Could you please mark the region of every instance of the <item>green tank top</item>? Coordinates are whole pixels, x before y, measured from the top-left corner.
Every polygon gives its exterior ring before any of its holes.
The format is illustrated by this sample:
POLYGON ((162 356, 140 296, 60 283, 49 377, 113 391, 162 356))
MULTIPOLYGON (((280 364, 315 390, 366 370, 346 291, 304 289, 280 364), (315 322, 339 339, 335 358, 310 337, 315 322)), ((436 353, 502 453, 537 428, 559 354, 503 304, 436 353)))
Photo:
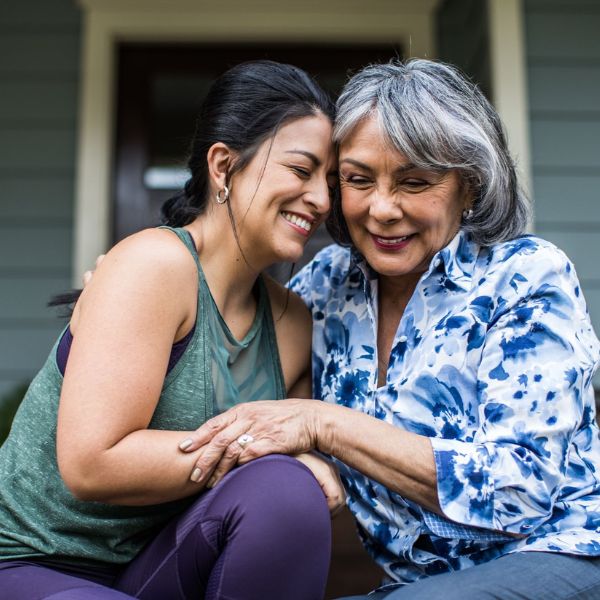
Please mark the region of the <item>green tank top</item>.
MULTIPOLYGON (((165 522, 188 506, 192 498, 157 505, 134 507, 79 501, 66 488, 59 474, 55 452, 57 415, 62 379, 56 360, 57 340, 45 364, 32 382, 16 415, 8 438, 0 450, 0 560, 42 557, 55 557, 65 561, 95 564, 99 562, 121 564, 129 562, 165 522)), ((252 327, 243 340, 236 340, 221 317, 208 287, 194 247, 186 231, 182 229, 172 229, 195 257, 198 271, 198 307, 194 333, 184 353, 165 379, 159 400, 149 427, 153 429, 188 431, 195 429, 217 412, 237 403, 259 399, 281 399, 286 395, 267 290, 261 278, 257 281, 257 313, 252 327)))

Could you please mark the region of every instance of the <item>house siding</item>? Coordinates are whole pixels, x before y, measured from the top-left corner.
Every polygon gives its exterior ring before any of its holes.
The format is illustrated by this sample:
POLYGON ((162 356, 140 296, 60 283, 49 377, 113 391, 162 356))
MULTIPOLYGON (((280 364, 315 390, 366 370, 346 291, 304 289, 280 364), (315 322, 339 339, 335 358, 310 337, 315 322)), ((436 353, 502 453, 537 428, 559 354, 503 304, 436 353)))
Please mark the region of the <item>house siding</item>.
POLYGON ((70 288, 72 240, 76 129, 80 51, 80 12, 73 0, 8 0, 0 12, 0 398, 20 383, 29 380, 42 363, 63 322, 46 305, 50 296, 70 288))
MULTIPOLYGON (((526 49, 533 183, 533 194, 535 201, 535 229, 537 234, 554 242, 566 252, 575 264, 596 330, 600 334, 600 270, 598 266, 598 253, 600 249, 600 35, 600 3, 596 0, 524 0, 526 49)), ((595 378, 596 388, 600 388, 600 374, 595 378)))

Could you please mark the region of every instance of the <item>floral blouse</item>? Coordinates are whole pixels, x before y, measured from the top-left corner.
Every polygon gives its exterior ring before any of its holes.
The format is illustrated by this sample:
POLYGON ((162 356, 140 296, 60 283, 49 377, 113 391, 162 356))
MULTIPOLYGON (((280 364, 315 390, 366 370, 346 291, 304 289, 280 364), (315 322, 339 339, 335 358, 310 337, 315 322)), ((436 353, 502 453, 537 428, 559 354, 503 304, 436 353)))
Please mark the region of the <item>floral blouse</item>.
POLYGON ((592 377, 599 360, 600 345, 592 328, 574 268, 566 256, 551 243, 530 235, 489 247, 479 247, 462 231, 436 255, 420 280, 406 308, 393 341, 385 385, 377 388, 377 278, 357 252, 336 245, 326 248, 292 280, 291 287, 304 299, 313 316, 313 391, 316 398, 356 409, 401 428, 430 438, 434 452, 440 506, 446 518, 436 515, 336 460, 348 493, 348 504, 357 521, 365 546, 394 582, 411 582, 427 575, 460 569, 512 552, 530 550, 600 556, 600 439, 596 423, 592 377))

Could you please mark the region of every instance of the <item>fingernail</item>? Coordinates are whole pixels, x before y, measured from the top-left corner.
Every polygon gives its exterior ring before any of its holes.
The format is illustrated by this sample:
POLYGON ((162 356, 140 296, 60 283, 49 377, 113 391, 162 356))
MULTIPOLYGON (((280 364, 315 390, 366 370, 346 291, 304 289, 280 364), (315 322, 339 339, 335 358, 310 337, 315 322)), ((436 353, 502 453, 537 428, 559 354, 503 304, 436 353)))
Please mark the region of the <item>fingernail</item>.
POLYGON ((212 489, 214 487, 215 483, 215 481, 211 479, 206 485, 207 488, 212 489))
POLYGON ((191 480, 195 482, 198 482, 200 479, 202 475, 202 472, 200 468, 195 468, 191 475, 191 480))
POLYGON ((188 438, 184 440, 179 444, 179 448, 182 450, 185 450, 190 447, 193 443, 193 440, 189 438, 188 438))

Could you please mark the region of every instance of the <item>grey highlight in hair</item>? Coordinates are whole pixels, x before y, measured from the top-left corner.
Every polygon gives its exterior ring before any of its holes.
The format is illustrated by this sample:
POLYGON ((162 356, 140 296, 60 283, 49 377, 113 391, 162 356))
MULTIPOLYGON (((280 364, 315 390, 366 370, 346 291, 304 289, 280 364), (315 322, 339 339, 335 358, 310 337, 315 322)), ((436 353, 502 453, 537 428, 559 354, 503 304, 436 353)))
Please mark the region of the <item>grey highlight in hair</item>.
MULTIPOLYGON (((455 169, 473 194, 473 212, 468 221, 463 219, 461 226, 478 243, 485 246, 517 237, 525 231, 530 215, 530 204, 519 185, 514 163, 508 150, 505 133, 498 114, 478 88, 453 66, 425 59, 413 59, 404 63, 396 61, 368 66, 351 78, 339 97, 333 140, 339 144, 365 119, 374 116, 390 146, 419 167, 442 171, 455 169)), ((345 227, 330 223, 331 232, 346 231, 345 227)), ((341 210, 333 210, 334 218, 340 218, 341 210)))

